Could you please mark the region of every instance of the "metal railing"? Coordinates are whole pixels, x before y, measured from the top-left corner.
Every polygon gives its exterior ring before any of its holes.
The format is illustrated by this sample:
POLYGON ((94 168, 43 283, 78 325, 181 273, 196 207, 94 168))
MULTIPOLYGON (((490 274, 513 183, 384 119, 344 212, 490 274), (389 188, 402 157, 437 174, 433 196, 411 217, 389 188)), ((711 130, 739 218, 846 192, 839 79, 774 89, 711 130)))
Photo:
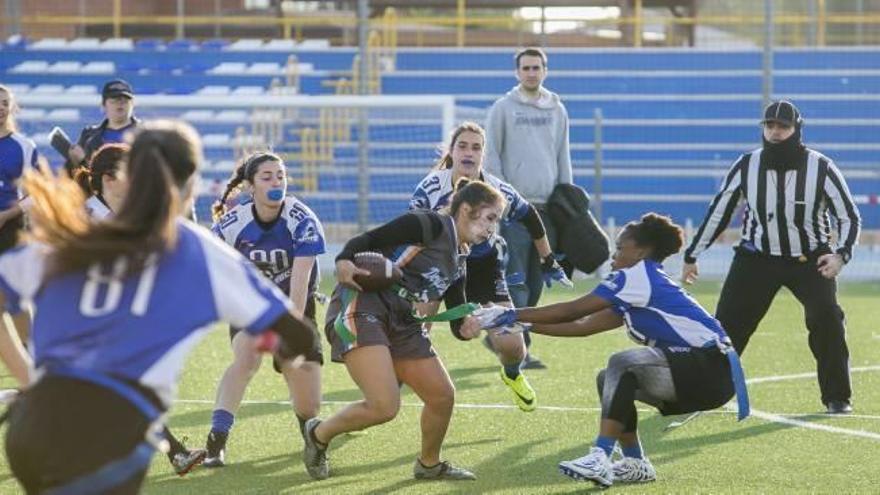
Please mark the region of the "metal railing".
MULTIPOLYGON (((276 27, 283 38, 302 40, 308 28, 323 27, 356 30, 358 21, 355 16, 322 14, 305 16, 233 15, 161 15, 155 16, 123 15, 119 2, 114 2, 114 9, 110 15, 24 15, 15 20, 26 35, 30 28, 50 26, 80 27, 95 26, 112 26, 113 37, 123 36, 126 26, 156 26, 175 27, 176 36, 184 36, 188 27, 215 26, 215 33, 221 27, 276 27)), ((382 50, 393 53, 405 32, 407 45, 419 45, 436 39, 427 37, 440 28, 455 46, 467 46, 470 38, 486 31, 506 32, 513 38, 524 35, 543 35, 543 29, 535 30, 535 26, 555 22, 559 19, 548 18, 537 21, 511 14, 512 8, 501 11, 468 11, 465 0, 460 0, 454 15, 424 15, 404 13, 394 8, 385 9, 384 15, 369 20, 369 29, 380 33, 382 50)), ((644 15, 644 9, 636 8, 632 16, 597 19, 566 17, 567 21, 579 27, 567 33, 573 36, 589 36, 602 29, 624 31, 629 35, 619 37, 616 44, 622 46, 636 46, 672 44, 680 43, 680 38, 672 33, 697 27, 713 27, 735 32, 760 44, 764 34, 764 13, 716 15, 709 14, 690 17, 644 15), (649 40, 645 38, 646 25, 669 34, 664 40, 649 40)), ((787 46, 819 46, 849 44, 880 44, 880 12, 827 12, 824 1, 819 0, 813 12, 776 12, 773 17, 776 43, 787 46)), ((333 39, 338 43, 344 39, 333 39)))

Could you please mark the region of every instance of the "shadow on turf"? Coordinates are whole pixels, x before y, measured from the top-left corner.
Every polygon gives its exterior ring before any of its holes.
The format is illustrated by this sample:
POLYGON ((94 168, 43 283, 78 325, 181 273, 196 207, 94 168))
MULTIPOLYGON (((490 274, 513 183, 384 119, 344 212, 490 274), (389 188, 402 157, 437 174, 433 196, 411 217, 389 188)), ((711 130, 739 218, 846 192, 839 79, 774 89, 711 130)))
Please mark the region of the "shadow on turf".
MULTIPOLYGON (((639 422, 639 432, 645 451, 654 465, 661 465, 672 461, 676 462, 685 457, 699 453, 703 446, 715 446, 723 443, 741 440, 792 428, 795 426, 781 423, 765 422, 754 419, 746 419, 744 423, 737 424, 732 417, 728 418, 732 426, 730 430, 695 437, 675 438, 678 433, 683 433, 690 425, 686 424, 674 430, 664 431, 665 427, 677 417, 666 417, 655 415, 639 422)), ((693 421, 701 421, 700 417, 693 421)))

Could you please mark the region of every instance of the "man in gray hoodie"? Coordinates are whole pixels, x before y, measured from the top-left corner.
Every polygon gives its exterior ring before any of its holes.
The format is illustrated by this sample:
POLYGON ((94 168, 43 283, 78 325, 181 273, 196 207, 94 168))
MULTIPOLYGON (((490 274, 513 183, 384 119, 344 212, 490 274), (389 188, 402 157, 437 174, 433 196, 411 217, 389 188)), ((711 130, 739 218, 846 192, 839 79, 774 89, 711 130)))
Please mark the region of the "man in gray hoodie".
MULTIPOLYGON (((561 183, 572 183, 572 169, 569 148, 569 121, 567 112, 558 95, 544 88, 543 82, 547 75, 547 56, 540 48, 526 48, 518 52, 515 57, 517 79, 520 83, 498 100, 490 108, 486 123, 487 136, 485 166, 488 171, 510 184, 539 210, 552 248, 556 243, 556 231, 544 207, 555 186, 561 183)), ((528 231, 517 222, 502 226, 501 232, 508 245, 509 257, 507 279, 511 296, 516 307, 536 306, 543 290, 542 282, 549 286, 548 268, 555 264, 552 254, 543 260, 539 258, 528 231)), ((544 368, 543 364, 533 356, 528 355, 523 367, 544 368)), ((531 340, 526 336, 526 346, 531 340)))

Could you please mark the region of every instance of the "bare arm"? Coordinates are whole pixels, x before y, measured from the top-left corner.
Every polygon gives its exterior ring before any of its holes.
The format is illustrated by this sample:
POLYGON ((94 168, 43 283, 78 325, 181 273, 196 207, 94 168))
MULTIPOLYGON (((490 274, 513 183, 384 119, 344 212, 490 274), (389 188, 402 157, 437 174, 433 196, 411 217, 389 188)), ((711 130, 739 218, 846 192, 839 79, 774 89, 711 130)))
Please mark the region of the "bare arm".
POLYGON ((565 337, 579 337, 592 335, 620 327, 623 323, 623 317, 610 308, 606 308, 588 316, 571 322, 551 324, 536 324, 531 327, 530 331, 535 333, 552 336, 565 337))
POLYGON ((538 324, 552 324, 572 322, 581 318, 611 307, 610 302, 593 294, 588 294, 577 299, 565 302, 538 307, 524 308, 517 309, 517 319, 522 322, 538 324))
POLYGON ((294 258, 291 275, 290 292, 289 296, 293 304, 293 308, 292 313, 298 318, 303 318, 308 296, 310 275, 315 262, 315 256, 303 256, 294 258))

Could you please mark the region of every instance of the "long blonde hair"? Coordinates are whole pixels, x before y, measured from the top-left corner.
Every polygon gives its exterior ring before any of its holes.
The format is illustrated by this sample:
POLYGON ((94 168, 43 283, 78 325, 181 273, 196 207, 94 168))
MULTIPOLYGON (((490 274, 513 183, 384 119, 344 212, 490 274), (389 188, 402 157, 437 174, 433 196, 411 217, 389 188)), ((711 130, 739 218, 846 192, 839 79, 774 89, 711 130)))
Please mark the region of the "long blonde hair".
POLYGON ((149 122, 140 127, 134 137, 125 171, 130 187, 119 209, 111 220, 100 222, 91 222, 84 207, 85 196, 81 187, 64 173, 55 175, 45 168, 39 171, 27 171, 24 176, 24 187, 33 200, 29 213, 33 221, 32 238, 53 248, 52 263, 49 270, 50 275, 83 269, 97 262, 113 260, 121 256, 129 257, 130 271, 140 270, 149 255, 171 249, 177 241, 177 220, 181 206, 190 192, 188 188, 201 160, 201 144, 197 133, 186 123, 165 120, 149 122))

